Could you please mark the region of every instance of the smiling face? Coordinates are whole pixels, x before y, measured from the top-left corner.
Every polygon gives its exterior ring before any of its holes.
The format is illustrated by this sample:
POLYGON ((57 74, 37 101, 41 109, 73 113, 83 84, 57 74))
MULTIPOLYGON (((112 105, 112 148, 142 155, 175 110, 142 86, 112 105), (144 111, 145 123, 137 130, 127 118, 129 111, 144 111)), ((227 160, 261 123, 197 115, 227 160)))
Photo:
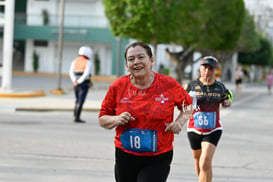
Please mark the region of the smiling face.
POLYGON ((154 62, 154 58, 149 56, 146 50, 146 49, 139 45, 136 45, 138 46, 128 48, 127 52, 126 53, 126 66, 129 72, 135 77, 139 77, 148 76, 150 73, 154 62))

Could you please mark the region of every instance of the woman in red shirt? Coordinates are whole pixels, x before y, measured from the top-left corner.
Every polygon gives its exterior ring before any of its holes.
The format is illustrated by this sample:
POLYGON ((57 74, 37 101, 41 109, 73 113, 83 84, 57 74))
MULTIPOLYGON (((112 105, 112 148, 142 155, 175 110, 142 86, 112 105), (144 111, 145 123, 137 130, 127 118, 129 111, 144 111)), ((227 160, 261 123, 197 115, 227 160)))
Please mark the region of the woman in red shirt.
POLYGON ((176 80, 171 77, 153 72, 152 67, 154 63, 154 59, 151 49, 147 44, 140 42, 135 42, 127 47, 125 54, 126 66, 130 74, 121 77, 111 84, 107 93, 103 101, 99 116, 99 122, 100 126, 109 129, 116 128, 115 142, 116 152, 115 177, 117 182, 165 182, 168 176, 173 155, 173 147, 174 133, 179 133, 191 114, 187 107, 192 103, 191 98, 180 84, 176 80), (181 111, 178 117, 174 120, 173 116, 175 106, 181 111))

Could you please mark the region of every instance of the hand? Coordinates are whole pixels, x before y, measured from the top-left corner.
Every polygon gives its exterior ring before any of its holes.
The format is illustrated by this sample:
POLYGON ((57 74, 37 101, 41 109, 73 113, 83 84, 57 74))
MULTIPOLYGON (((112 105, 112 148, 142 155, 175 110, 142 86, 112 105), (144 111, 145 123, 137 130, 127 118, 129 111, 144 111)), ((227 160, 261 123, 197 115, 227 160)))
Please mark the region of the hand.
POLYGON ((131 119, 133 121, 136 119, 128 112, 124 112, 119 115, 115 117, 114 122, 116 126, 120 125, 124 125, 128 123, 131 119))
POLYGON ((224 100, 224 102, 222 104, 223 107, 230 107, 231 105, 231 101, 228 99, 224 100))
POLYGON ((165 123, 166 126, 165 131, 168 132, 172 132, 176 134, 179 134, 180 133, 182 129, 182 125, 177 121, 170 123, 165 123))

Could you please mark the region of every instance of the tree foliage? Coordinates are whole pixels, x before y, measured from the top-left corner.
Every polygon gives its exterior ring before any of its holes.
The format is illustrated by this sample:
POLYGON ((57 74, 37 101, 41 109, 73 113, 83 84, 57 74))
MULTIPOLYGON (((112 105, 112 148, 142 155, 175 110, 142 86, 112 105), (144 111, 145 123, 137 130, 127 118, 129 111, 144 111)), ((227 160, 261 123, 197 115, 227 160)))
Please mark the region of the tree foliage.
POLYGON ((212 51, 234 51, 237 47, 238 40, 241 36, 242 29, 245 16, 244 0, 157 0, 103 0, 106 15, 109 21, 111 29, 114 35, 123 37, 130 38, 149 43, 155 46, 160 43, 181 45, 184 50, 176 61, 178 66, 176 70, 181 72, 177 72, 179 79, 182 79, 183 71, 186 65, 192 61, 192 53, 195 51, 205 52, 212 51))
POLYGON ((244 19, 244 5, 243 0, 226 0, 222 1, 216 0, 156 0, 151 1, 143 0, 103 0, 106 15, 110 23, 111 29, 114 35, 144 41, 152 44, 163 43, 175 43, 187 47, 191 47, 197 49, 228 50, 235 48, 241 32, 244 19))
POLYGON ((205 17, 205 24, 202 30, 200 38, 203 37, 202 41, 206 46, 203 47, 214 50, 224 50, 222 51, 230 50, 234 50, 236 47, 241 34, 243 22, 244 22, 245 9, 244 8, 244 2, 240 0, 218 1, 220 0, 210 0, 206 1, 207 11, 208 17, 205 17))
POLYGON ((146 0, 103 0, 106 15, 110 23, 111 29, 114 35, 129 38, 131 38, 149 43, 155 44, 160 43, 168 43, 175 38, 175 37, 172 31, 176 29, 179 22, 179 14, 183 8, 184 0, 180 1, 170 0, 167 1, 157 0, 150 1, 146 0))
POLYGON ((257 31, 256 30, 254 19, 253 17, 249 15, 248 11, 246 9, 245 14, 246 12, 245 19, 243 26, 243 29, 237 46, 237 50, 240 52, 250 52, 258 50, 260 47, 260 37, 257 31))
POLYGON ((182 12, 182 16, 184 24, 181 24, 182 30, 182 36, 177 43, 184 45, 187 47, 191 47, 197 50, 227 51, 234 50, 236 47, 241 34, 243 24, 245 15, 244 12, 244 4, 243 0, 231 0, 227 1, 211 0, 201 0, 196 2, 192 1, 187 1, 187 7, 185 12, 182 12))
POLYGON ((247 64, 249 65, 254 64, 252 65, 272 66, 273 64, 273 55, 271 43, 268 39, 262 36, 261 35, 259 40, 260 42, 260 47, 258 50, 251 52, 240 52, 239 55, 239 59, 238 61, 242 64, 247 64))

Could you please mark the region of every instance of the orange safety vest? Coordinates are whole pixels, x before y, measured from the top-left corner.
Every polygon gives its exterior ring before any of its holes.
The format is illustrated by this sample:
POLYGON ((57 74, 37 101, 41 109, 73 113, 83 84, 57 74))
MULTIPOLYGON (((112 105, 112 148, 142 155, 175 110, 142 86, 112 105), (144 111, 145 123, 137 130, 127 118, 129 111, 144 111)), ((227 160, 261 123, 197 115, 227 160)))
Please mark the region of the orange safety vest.
MULTIPOLYGON (((88 59, 87 58, 83 56, 80 56, 74 59, 75 64, 74 62, 74 69, 73 67, 74 75, 75 73, 77 79, 79 79, 83 74, 87 65, 88 61, 88 59)), ((91 74, 86 78, 86 80, 90 80, 91 74)))
POLYGON ((73 70, 77 75, 77 73, 81 73, 81 75, 84 71, 87 65, 88 59, 83 56, 80 56, 75 59, 74 60, 75 64, 74 62, 74 66, 73 70))

